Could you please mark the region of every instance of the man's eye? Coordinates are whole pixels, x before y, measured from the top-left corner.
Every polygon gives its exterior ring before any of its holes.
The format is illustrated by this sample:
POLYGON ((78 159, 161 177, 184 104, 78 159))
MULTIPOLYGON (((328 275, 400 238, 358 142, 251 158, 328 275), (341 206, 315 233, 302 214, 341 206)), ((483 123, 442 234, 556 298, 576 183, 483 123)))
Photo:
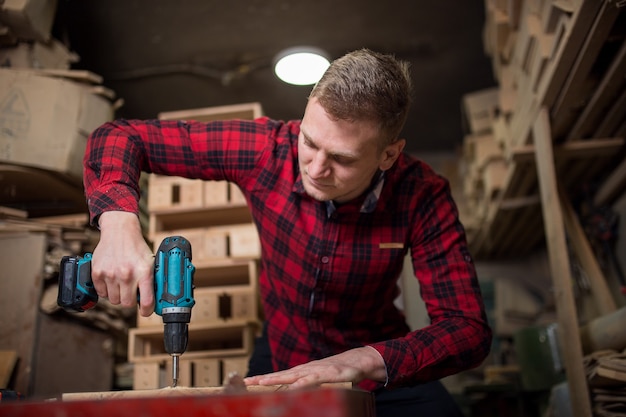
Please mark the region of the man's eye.
POLYGON ((333 156, 333 159, 338 163, 342 165, 349 165, 355 161, 341 156, 333 156))

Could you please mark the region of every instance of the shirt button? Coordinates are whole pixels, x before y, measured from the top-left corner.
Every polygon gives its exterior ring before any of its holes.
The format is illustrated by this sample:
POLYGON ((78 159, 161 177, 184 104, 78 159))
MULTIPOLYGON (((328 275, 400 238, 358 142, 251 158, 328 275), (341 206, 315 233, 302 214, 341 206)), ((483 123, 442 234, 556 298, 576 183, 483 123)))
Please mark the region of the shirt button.
POLYGON ((325 264, 327 264, 329 262, 329 258, 328 256, 324 256, 321 258, 321 262, 325 264))

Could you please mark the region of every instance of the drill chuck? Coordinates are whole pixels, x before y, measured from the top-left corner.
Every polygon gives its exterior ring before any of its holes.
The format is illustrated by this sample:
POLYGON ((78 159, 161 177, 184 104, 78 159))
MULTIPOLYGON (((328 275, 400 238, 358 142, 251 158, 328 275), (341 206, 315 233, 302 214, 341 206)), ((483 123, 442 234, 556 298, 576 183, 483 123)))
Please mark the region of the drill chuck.
POLYGON ((190 322, 191 314, 191 308, 185 307, 171 307, 162 309, 162 315, 164 326, 164 342, 165 350, 168 354, 173 355, 181 354, 185 352, 187 348, 188 338, 188 323, 190 322))
POLYGON ((187 348, 188 338, 188 327, 187 323, 181 322, 176 322, 168 323, 167 321, 164 325, 164 344, 166 352, 171 355, 179 355, 185 352, 187 348))

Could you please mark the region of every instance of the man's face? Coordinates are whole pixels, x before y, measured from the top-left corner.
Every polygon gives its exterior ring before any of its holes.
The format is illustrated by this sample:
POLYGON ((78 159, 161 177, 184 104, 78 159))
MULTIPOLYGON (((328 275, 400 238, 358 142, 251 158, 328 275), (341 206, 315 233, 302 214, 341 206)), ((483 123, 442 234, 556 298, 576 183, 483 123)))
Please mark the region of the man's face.
POLYGON ((381 153, 378 145, 380 140, 377 125, 364 121, 333 120, 315 98, 311 98, 308 103, 304 115, 298 140, 298 151, 299 165, 305 190, 312 198, 321 201, 333 200, 339 203, 347 202, 357 197, 367 189, 378 169, 387 170, 393 165, 404 145, 404 140, 399 140, 388 146, 381 153))

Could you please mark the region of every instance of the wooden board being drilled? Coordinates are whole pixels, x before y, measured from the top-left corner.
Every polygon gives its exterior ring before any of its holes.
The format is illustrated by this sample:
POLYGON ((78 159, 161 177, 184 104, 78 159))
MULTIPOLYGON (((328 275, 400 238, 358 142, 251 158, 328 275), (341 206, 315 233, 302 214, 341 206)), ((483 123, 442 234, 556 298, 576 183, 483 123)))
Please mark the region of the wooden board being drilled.
MULTIPOLYGON (((132 398, 162 397, 194 396, 224 394, 224 388, 220 386, 216 387, 169 387, 158 389, 134 390, 72 393, 65 393, 61 396, 64 401, 81 400, 98 400, 109 399, 132 398)), ((286 386, 281 385, 275 386, 247 386, 247 392, 274 392, 286 390, 286 386)), ((352 383, 335 383, 331 384, 323 384, 322 387, 327 388, 352 388, 352 383)))

